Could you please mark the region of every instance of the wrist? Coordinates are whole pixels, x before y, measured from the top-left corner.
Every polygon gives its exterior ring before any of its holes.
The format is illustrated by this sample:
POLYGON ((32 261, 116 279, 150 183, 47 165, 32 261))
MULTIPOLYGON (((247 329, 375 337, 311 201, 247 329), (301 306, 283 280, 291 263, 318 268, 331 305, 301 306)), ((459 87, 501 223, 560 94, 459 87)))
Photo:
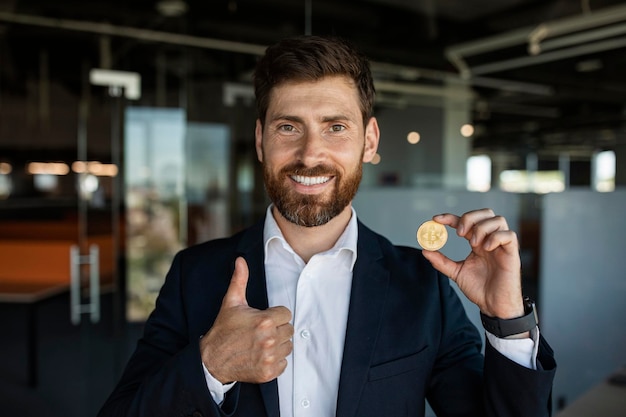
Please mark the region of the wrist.
POLYGON ((228 381, 222 373, 219 365, 219 361, 216 365, 214 355, 209 353, 213 351, 209 346, 210 342, 208 336, 207 338, 208 332, 207 335, 201 336, 199 341, 200 357, 204 368, 206 372, 211 375, 211 377, 221 384, 223 385, 227 385, 233 381, 228 381))
POLYGON ((513 318, 502 318, 489 316, 481 311, 480 315, 482 324, 487 331, 501 338, 523 338, 529 336, 529 331, 537 326, 538 322, 538 318, 534 302, 527 297, 524 297, 523 310, 523 315, 513 318))

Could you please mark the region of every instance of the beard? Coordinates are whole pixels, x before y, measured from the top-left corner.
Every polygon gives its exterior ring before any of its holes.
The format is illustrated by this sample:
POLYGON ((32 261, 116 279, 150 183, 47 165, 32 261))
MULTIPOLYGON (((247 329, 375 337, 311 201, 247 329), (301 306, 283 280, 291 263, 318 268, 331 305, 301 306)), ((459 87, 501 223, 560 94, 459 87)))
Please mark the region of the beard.
POLYGON ((275 176, 267 165, 263 164, 263 170, 265 185, 269 197, 281 215, 294 224, 307 227, 312 227, 324 225, 343 211, 350 203, 356 194, 362 177, 362 161, 355 168, 344 176, 334 168, 326 165, 320 165, 309 168, 300 163, 295 163, 282 168, 275 176), (292 175, 312 176, 333 176, 335 183, 330 195, 313 195, 296 193, 285 184, 292 175))

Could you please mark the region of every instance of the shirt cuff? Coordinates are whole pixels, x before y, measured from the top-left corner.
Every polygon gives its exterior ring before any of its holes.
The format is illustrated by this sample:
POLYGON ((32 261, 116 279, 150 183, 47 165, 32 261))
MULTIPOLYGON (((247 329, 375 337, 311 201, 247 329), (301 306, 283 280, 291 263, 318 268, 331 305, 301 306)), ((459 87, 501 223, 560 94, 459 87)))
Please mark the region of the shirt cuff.
POLYGON ((491 345, 504 356, 520 365, 533 370, 537 369, 536 360, 538 352, 539 340, 539 331, 538 327, 536 327, 530 331, 530 338, 518 339, 511 339, 499 338, 491 333, 486 331, 486 337, 491 345))
POLYGON ((207 386, 212 397, 215 402, 220 406, 224 400, 225 394, 234 386, 236 382, 229 383, 227 384, 223 384, 211 375, 203 362, 203 370, 207 386))

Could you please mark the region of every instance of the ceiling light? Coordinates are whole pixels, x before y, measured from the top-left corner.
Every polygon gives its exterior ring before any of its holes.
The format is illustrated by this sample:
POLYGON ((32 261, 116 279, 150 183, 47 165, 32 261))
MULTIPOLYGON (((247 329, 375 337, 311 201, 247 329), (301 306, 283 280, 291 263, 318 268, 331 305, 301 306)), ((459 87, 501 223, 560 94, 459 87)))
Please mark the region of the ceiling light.
POLYGON ((576 71, 581 72, 591 72, 599 70, 603 68, 603 62, 599 59, 589 59, 591 60, 586 60, 578 62, 576 65, 576 71))
POLYGON ((179 17, 185 14, 188 10, 188 6, 186 2, 182 0, 161 0, 157 2, 156 7, 157 11, 162 15, 166 17, 179 17))
POLYGON ((420 140, 420 135, 418 132, 412 131, 407 136, 407 141, 411 144, 417 144, 420 140))
POLYGON ((462 136, 467 137, 471 137, 474 133, 474 129, 473 125, 469 124, 465 124, 460 128, 460 132, 462 136))

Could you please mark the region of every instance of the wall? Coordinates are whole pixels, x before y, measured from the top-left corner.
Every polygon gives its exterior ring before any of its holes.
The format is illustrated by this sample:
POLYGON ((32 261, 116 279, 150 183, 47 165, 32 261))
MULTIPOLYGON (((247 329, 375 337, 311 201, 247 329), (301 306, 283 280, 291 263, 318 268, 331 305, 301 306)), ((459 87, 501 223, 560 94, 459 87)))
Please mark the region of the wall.
POLYGON ((442 157, 443 113, 442 108, 422 106, 411 106, 401 109, 381 108, 376 110, 376 115, 381 133, 378 153, 382 156, 380 164, 375 166, 368 164, 364 166, 362 186, 366 187, 379 185, 386 179, 396 176, 397 182, 389 185, 400 185, 404 186, 413 184, 420 179, 425 183, 430 183, 437 186, 441 185, 443 165, 442 157), (413 145, 407 142, 407 134, 413 130, 419 132, 421 136, 420 143, 413 145))
POLYGON ((570 403, 618 368, 626 363, 626 274, 624 270, 626 223, 624 216, 626 205, 626 189, 620 189, 612 193, 600 193, 584 190, 574 190, 544 196, 542 215, 540 286, 539 312, 542 331, 555 351, 558 365, 553 397, 557 408, 570 403))

